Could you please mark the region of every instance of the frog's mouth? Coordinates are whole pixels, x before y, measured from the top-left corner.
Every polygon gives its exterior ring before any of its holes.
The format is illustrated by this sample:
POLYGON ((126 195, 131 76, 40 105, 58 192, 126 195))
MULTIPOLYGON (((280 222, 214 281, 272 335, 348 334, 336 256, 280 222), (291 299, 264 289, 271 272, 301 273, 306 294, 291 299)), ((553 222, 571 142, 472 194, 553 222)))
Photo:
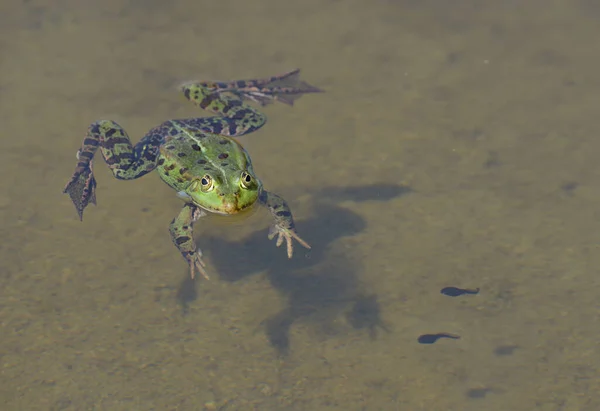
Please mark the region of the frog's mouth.
POLYGON ((240 207, 237 203, 227 202, 229 203, 222 203, 224 204, 220 207, 221 208, 216 210, 217 213, 225 215, 230 215, 237 214, 244 210, 244 207, 240 207))
POLYGON ((211 212, 222 215, 233 215, 241 213, 249 209, 253 208, 255 203, 240 204, 240 203, 236 197, 232 200, 225 200, 217 207, 212 207, 200 206, 211 212))
POLYGON ((213 219, 211 224, 220 224, 228 226, 233 225, 233 226, 244 225, 250 220, 255 217, 258 212, 261 208, 256 206, 256 204, 247 206, 243 209, 235 213, 225 213, 221 211, 219 212, 215 211, 212 215, 213 219))
POLYGON ((240 206, 236 203, 224 203, 222 207, 216 208, 209 208, 204 206, 200 206, 208 211, 219 215, 228 216, 242 214, 246 215, 251 210, 256 210, 255 203, 242 206, 240 206))

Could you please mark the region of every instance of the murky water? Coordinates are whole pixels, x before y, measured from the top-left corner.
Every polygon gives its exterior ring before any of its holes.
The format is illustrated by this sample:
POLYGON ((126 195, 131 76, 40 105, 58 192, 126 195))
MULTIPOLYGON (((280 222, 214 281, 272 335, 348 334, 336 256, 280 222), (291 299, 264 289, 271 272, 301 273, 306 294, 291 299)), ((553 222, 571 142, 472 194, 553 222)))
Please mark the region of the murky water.
POLYGON ((600 7, 594 1, 315 1, 135 1, 16 0, 0 3, 0 110, 3 177, 0 181, 0 401, 2 410, 406 410, 591 411, 600 409, 600 308, 600 162, 600 75, 600 7), (301 235, 314 246, 290 260, 266 238, 269 218, 261 213, 242 223, 226 224, 214 217, 197 224, 197 241, 205 253, 212 281, 189 281, 186 264, 171 243, 167 228, 182 204, 154 174, 132 182, 116 181, 100 159, 96 164, 98 206, 89 208, 82 224, 63 189, 75 166, 74 156, 89 123, 103 117, 120 122, 136 142, 149 128, 167 119, 204 115, 179 96, 175 86, 187 80, 250 78, 277 74, 300 66, 304 79, 328 92, 301 98, 293 109, 280 104, 267 107, 268 125, 243 139, 266 186, 285 197, 293 208, 301 235), (480 288, 479 294, 452 297, 439 292, 445 287, 480 288), (419 336, 438 332, 461 336, 420 345, 419 336))

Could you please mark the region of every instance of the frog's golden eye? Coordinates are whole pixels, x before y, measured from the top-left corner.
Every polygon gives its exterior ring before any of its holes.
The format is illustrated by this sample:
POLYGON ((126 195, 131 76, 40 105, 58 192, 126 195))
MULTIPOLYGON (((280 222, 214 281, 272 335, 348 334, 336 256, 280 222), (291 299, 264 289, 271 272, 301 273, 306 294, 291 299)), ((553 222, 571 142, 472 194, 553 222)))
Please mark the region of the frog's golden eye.
POLYGON ((240 184, 243 188, 247 189, 251 187, 254 183, 254 179, 253 178, 248 172, 244 171, 241 175, 240 184))
POLYGON ((204 175, 201 179, 200 181, 201 187, 201 191, 206 192, 207 192, 211 191, 214 187, 213 179, 208 175, 204 175))

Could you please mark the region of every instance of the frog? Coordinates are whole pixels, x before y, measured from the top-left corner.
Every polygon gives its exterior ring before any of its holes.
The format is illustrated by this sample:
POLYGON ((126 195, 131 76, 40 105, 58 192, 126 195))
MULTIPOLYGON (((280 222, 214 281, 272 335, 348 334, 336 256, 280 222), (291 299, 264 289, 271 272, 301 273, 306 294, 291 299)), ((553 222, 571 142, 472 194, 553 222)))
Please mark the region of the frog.
POLYGON ((62 192, 69 195, 81 222, 87 205, 96 204, 96 181, 93 171, 95 155, 98 149, 115 178, 121 180, 134 180, 156 170, 161 180, 174 190, 184 204, 178 215, 170 223, 169 230, 173 243, 187 262, 192 280, 198 274, 209 280, 202 252, 194 240, 193 225, 203 217, 210 214, 229 216, 242 213, 259 205, 269 210, 273 220, 267 235, 279 248, 285 241, 288 259, 293 257, 294 240, 307 250, 311 246, 298 235, 290 207, 282 197, 264 188, 262 181, 255 173, 249 154, 236 138, 256 131, 265 125, 267 118, 263 111, 249 103, 257 103, 261 107, 274 102, 278 102, 293 106, 296 99, 307 93, 316 93, 324 91, 299 79, 299 68, 279 75, 255 79, 227 81, 193 81, 182 84, 179 88, 187 100, 213 116, 168 120, 151 129, 134 146, 125 129, 113 120, 97 120, 90 125, 76 156, 77 160, 75 171, 62 192))

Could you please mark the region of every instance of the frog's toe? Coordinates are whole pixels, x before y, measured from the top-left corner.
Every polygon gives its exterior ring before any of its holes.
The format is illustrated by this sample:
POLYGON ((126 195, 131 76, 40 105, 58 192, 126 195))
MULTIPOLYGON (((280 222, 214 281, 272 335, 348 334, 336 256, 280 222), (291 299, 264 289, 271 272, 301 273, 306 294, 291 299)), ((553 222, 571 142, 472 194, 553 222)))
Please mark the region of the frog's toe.
POLYGON ((271 226, 268 236, 269 240, 270 240, 277 236, 276 245, 278 247, 282 245, 285 239, 286 245, 288 258, 292 258, 293 254, 293 238, 304 247, 307 249, 311 249, 310 245, 301 238, 300 238, 296 232, 282 227, 276 226, 271 226))
POLYGON ((205 269, 205 264, 202 259, 202 253, 198 250, 190 255, 188 259, 189 264, 190 268, 190 275, 193 280, 197 271, 199 273, 207 280, 210 280, 209 276, 205 269))

